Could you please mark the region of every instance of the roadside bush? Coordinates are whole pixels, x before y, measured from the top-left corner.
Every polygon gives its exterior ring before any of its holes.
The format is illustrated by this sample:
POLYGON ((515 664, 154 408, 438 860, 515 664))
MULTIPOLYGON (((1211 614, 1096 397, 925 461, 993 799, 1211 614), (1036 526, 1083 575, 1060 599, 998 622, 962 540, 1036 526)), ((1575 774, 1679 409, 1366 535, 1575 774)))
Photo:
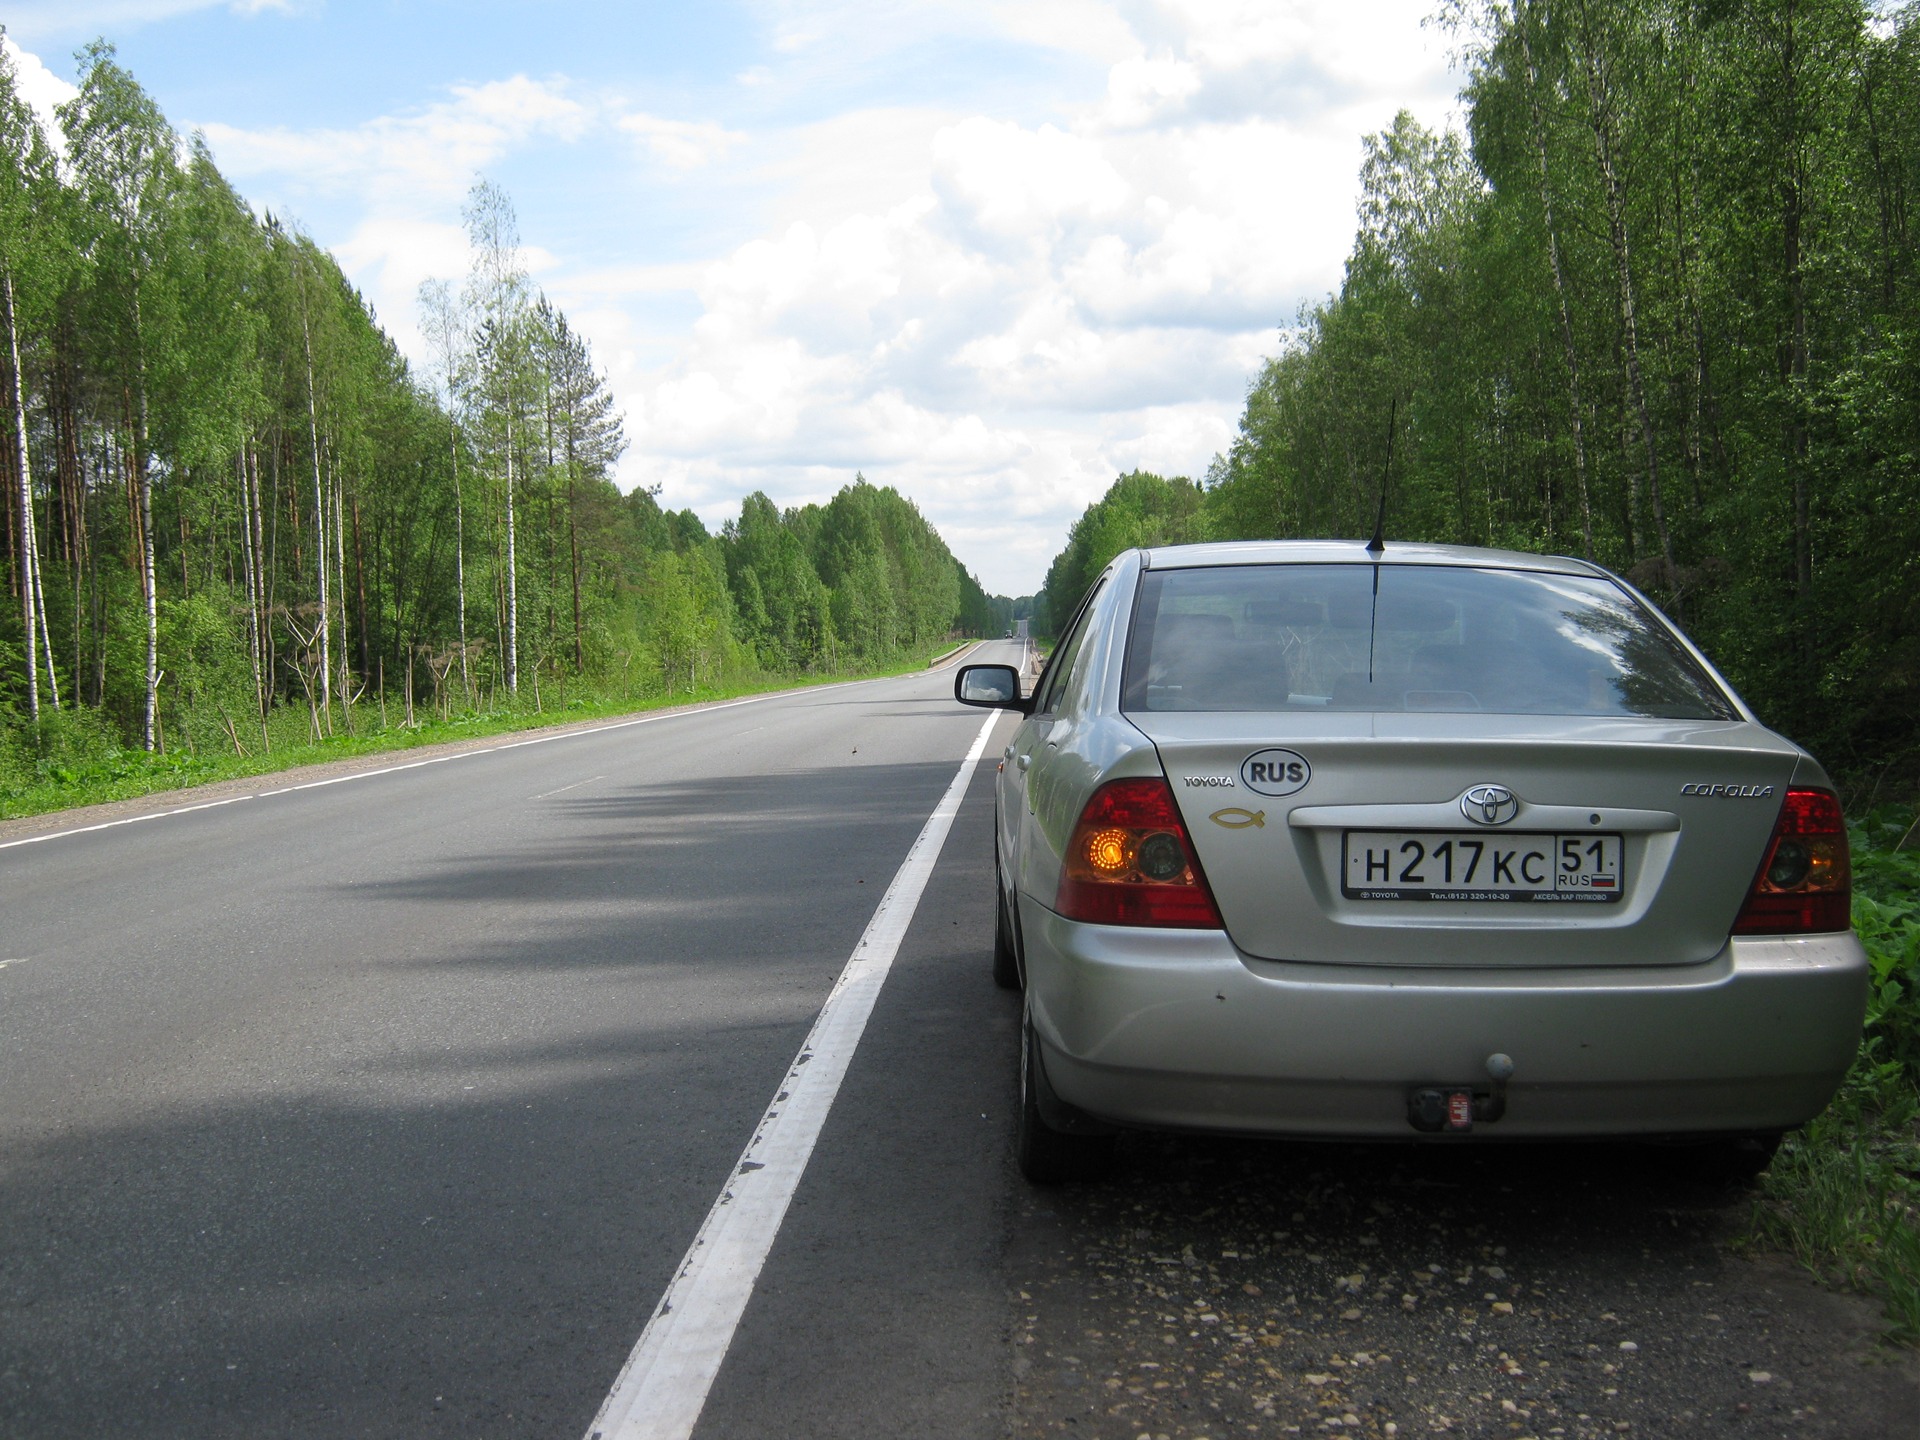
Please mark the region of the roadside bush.
POLYGON ((1897 850, 1909 818, 1878 811, 1852 829, 1855 876, 1854 924, 1871 960, 1872 978, 1861 1049, 1846 1082, 1826 1112, 1785 1142, 1765 1178, 1753 1225, 1754 1239, 1786 1249, 1817 1274, 1880 1295, 1887 1307, 1891 1339, 1920 1345, 1920 852, 1897 850))
POLYGON ((243 634, 235 629, 235 615, 245 613, 224 587, 213 581, 189 597, 162 601, 160 609, 160 650, 169 670, 161 694, 168 748, 225 750, 230 742, 227 726, 247 727, 257 712, 251 666, 243 634))

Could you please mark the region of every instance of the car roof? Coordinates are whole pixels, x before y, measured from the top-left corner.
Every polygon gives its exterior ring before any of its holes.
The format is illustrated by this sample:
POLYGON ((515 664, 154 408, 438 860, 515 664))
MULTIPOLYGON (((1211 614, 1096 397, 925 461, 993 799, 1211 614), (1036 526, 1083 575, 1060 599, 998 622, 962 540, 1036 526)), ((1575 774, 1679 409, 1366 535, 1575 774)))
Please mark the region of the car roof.
POLYGON ((1286 563, 1332 563, 1488 567, 1605 577, 1609 574, 1597 565, 1572 557, 1544 555, 1490 548, 1389 541, 1382 552, 1370 551, 1363 542, 1348 540, 1266 540, 1223 542, 1149 548, 1143 552, 1143 563, 1147 569, 1172 569, 1217 566, 1286 563))

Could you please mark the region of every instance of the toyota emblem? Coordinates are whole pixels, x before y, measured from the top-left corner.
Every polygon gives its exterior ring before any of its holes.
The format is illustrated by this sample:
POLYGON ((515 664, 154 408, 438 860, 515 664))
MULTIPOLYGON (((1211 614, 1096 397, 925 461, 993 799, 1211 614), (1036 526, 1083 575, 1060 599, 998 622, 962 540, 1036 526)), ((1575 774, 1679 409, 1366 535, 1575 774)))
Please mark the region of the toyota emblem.
POLYGON ((1517 814, 1519 801, 1512 791, 1503 786, 1494 784, 1481 784, 1470 788, 1461 799, 1460 808, 1466 818, 1476 824, 1492 826, 1506 823, 1517 814))

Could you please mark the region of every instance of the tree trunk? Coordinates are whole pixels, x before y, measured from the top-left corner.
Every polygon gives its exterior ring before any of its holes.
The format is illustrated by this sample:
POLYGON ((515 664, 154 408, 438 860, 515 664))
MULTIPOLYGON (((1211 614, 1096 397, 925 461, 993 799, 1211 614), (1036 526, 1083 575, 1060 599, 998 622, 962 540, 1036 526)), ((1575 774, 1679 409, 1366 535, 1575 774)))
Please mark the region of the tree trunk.
POLYGON ((577 516, 575 486, 575 466, 571 435, 568 442, 567 478, 568 490, 568 524, 576 674, 584 674, 584 658, 581 597, 581 567, 577 527, 577 516))
POLYGON ((144 345, 137 275, 132 304, 137 385, 135 447, 133 471, 138 500, 141 575, 144 593, 146 632, 146 660, 143 747, 151 753, 157 746, 157 694, 160 675, 157 660, 157 585, 152 508, 152 488, 148 462, 149 416, 144 345))
POLYGON ((236 456, 237 471, 241 492, 242 550, 243 576, 247 597, 249 628, 249 655, 253 681, 256 720, 265 716, 260 636, 260 619, 258 559, 254 543, 254 497, 250 469, 250 447, 244 442, 236 456))
MULTIPOLYGON (((1781 367, 1787 386, 1785 449, 1792 484, 1793 552, 1796 597, 1804 618, 1811 613, 1813 574, 1808 468, 1809 434, 1806 413, 1809 362, 1805 284, 1802 253, 1805 185, 1804 160, 1796 118, 1788 121, 1793 128, 1782 148, 1782 197, 1783 277, 1789 308, 1787 341, 1781 367)), ((1800 77, 1794 24, 1796 7, 1789 3, 1780 59, 1787 116, 1797 116, 1800 77)), ((1799 627, 1804 659, 1814 657, 1814 627, 1803 622, 1799 627)))
POLYGON ((322 477, 310 325, 303 276, 301 313, 308 400, 310 442, 312 460, 318 614, 317 644, 320 654, 320 705, 331 721, 330 610, 324 493, 322 477))
MULTIPOLYGON (((99 574, 99 546, 90 544, 88 556, 88 619, 91 660, 90 670, 91 688, 90 703, 96 706, 104 705, 106 674, 104 635, 104 607, 99 574)), ((114 467, 111 440, 112 431, 104 428, 101 435, 100 466, 102 489, 114 467)))
POLYGON ((451 413, 451 384, 449 390, 449 422, 454 491, 456 506, 456 581, 461 678, 468 705, 472 706, 474 702, 472 682, 469 668, 467 626, 467 607, 464 568, 464 528, 463 499, 459 467, 459 443, 457 422, 451 413))
POLYGON ((1537 156, 1545 231, 1565 361, 1569 377, 1569 415, 1581 515, 1584 558, 1592 560, 1594 553, 1587 459, 1583 428, 1584 408, 1581 395, 1579 357, 1575 342, 1554 217, 1549 168, 1549 153, 1543 115, 1539 100, 1537 67, 1527 32, 1533 9, 1530 4, 1526 13, 1518 18, 1516 29, 1520 39, 1527 75, 1531 125, 1537 156))
POLYGON ((1881 302, 1890 311, 1896 303, 1898 267, 1893 221, 1894 199, 1880 138, 1873 65, 1870 61, 1860 67, 1860 85, 1869 156, 1874 171, 1880 248, 1881 302))
POLYGON ((336 649, 339 667, 338 691, 341 696, 344 718, 351 734, 352 722, 350 708, 352 689, 349 656, 350 645, 345 552, 345 486, 329 436, 327 441, 328 467, 331 480, 329 491, 332 526, 332 562, 334 566, 334 590, 338 612, 338 642, 336 649))
POLYGON ((514 491, 513 416, 509 400, 506 434, 506 567, 505 580, 507 607, 507 631, 505 647, 506 682, 509 692, 517 694, 518 669, 517 664, 517 589, 515 537, 514 491))
POLYGON ((351 503, 352 530, 357 596, 357 646, 363 678, 372 673, 368 645, 367 596, 360 510, 356 494, 351 503))
POLYGON ((1665 516, 1655 434, 1652 426, 1641 364, 1623 187, 1614 158, 1615 142, 1610 116, 1611 96, 1592 35, 1587 4, 1582 5, 1584 70, 1596 150, 1602 174, 1609 235, 1615 261, 1629 397, 1643 444, 1649 494, 1666 582, 1676 617, 1684 616, 1670 533, 1665 516))
POLYGON ((21 373, 15 321, 11 273, 7 273, 5 284, 6 317, 14 372, 13 397, 18 445, 18 487, 21 503, 21 551, 26 570, 22 577, 23 611, 27 618, 27 664, 32 715, 38 719, 37 664, 43 659, 47 671, 48 693, 54 711, 61 710, 61 700, 44 590, 44 561, 39 540, 40 525, 36 514, 25 417, 23 377, 21 373), (39 626, 37 648, 31 622, 36 618, 39 626))
POLYGON ((5 321, 8 333, 12 368, 12 400, 17 448, 16 482, 19 506, 18 561, 16 568, 22 607, 29 718, 36 723, 39 719, 38 644, 40 629, 36 612, 37 582, 35 572, 37 563, 30 463, 11 266, 0 266, 0 280, 4 287, 5 321))
POLYGON ((74 408, 70 366, 65 361, 64 332, 56 329, 54 353, 50 361, 48 387, 50 413, 54 429, 57 485, 55 489, 60 501, 60 538, 71 587, 73 655, 71 672, 77 692, 81 689, 84 666, 82 579, 87 564, 86 485, 80 451, 79 427, 74 408))
POLYGON ((270 707, 277 688, 278 666, 277 632, 272 623, 277 587, 278 565, 278 541, 280 518, 280 474, 285 435, 276 425, 269 451, 271 458, 269 481, 274 494, 261 499, 262 524, 268 514, 272 516, 271 526, 265 531, 261 553, 265 558, 262 576, 262 604, 266 618, 263 629, 264 666, 270 707))

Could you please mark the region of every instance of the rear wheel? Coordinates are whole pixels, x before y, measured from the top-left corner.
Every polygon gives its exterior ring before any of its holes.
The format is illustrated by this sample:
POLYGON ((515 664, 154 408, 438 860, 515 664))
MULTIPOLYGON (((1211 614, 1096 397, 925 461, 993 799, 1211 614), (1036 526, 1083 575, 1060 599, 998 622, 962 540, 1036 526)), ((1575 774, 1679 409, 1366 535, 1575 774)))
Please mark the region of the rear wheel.
POLYGON ((1022 986, 1015 934, 1009 916, 1007 899, 999 881, 999 867, 996 859, 996 919, 994 937, 992 974, 995 984, 1001 989, 1019 991, 1022 986))
POLYGON ((1738 1186, 1749 1184, 1768 1168, 1781 1142, 1780 1134, 1762 1134, 1710 1141, 1682 1147, 1677 1156, 1678 1168, 1688 1179, 1711 1185, 1738 1186))
POLYGON ((1042 1117, 1039 1100, 1040 1087, 1044 1085, 1037 1039, 1033 1032, 1030 1015, 1023 1008, 1020 1101, 1016 1135, 1016 1156, 1021 1173, 1031 1184, 1048 1185, 1101 1178, 1112 1166, 1117 1138, 1111 1134, 1072 1134, 1050 1128, 1042 1117))

